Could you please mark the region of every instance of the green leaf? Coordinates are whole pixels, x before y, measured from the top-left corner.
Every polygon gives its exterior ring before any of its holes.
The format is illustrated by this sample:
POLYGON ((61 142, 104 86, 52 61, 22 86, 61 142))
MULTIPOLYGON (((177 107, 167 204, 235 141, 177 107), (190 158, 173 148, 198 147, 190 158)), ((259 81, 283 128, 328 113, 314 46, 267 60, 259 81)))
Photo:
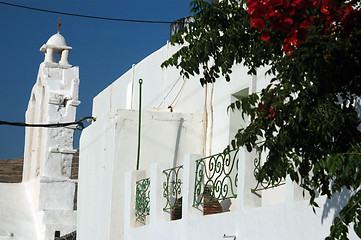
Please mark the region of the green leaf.
MULTIPOLYGON (((171 37, 172 44, 180 44, 180 49, 161 65, 164 67, 175 67, 181 69, 181 75, 188 77, 200 74, 200 85, 220 81, 245 81, 245 79, 236 79, 232 73, 233 66, 256 76, 259 80, 264 78, 257 69, 264 68, 272 81, 261 90, 229 105, 227 110, 241 110, 242 117, 247 120, 248 126, 238 130, 234 140, 229 143, 233 147, 245 146, 246 150, 267 153, 266 161, 256 179, 271 183, 289 173, 291 179, 311 194, 311 205, 315 207, 316 192, 333 197, 333 193, 346 188, 352 191, 361 187, 361 132, 358 128, 361 122, 356 107, 356 100, 361 98, 361 24, 349 24, 352 33, 348 36, 341 35, 346 21, 335 21, 336 29, 326 31, 323 20, 313 21, 307 30, 306 38, 298 44, 290 55, 284 54, 283 48, 287 34, 271 27, 272 23, 262 16, 270 36, 270 41, 261 41, 261 32, 250 24, 251 17, 247 9, 247 1, 227 0, 214 4, 200 0, 195 0, 190 4, 194 19, 180 34, 171 37), (276 109, 273 117, 270 109, 276 109)), ((358 218, 359 214, 354 213, 361 208, 357 203, 354 208, 350 208, 355 201, 344 212, 338 224, 332 226, 329 239, 346 239, 349 225, 343 223, 358 218)), ((315 19, 322 19, 321 10, 311 6, 294 19, 293 29, 298 27, 306 18, 311 16, 315 19)), ((355 11, 355 19, 349 19, 351 23, 357 23, 361 14, 357 5, 359 1, 334 1, 335 13, 338 7, 350 4, 355 11)), ((278 10, 284 11, 283 6, 277 6, 278 10)), ((238 92, 243 89, 231 89, 238 92)))
POLYGON ((246 143, 246 148, 248 152, 251 152, 252 150, 252 148, 250 144, 248 143, 246 143))
POLYGON ((237 109, 240 109, 241 105, 240 101, 236 100, 238 101, 235 102, 237 109))

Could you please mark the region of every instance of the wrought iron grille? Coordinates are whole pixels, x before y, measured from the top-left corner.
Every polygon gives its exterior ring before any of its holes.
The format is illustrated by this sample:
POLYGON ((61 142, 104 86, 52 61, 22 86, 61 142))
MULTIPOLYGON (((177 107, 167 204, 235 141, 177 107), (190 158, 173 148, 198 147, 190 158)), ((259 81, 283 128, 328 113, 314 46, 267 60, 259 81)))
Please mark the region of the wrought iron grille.
POLYGON ((193 206, 196 207, 202 204, 233 198, 237 197, 238 169, 238 149, 235 150, 221 153, 197 160, 196 161, 195 183, 194 194, 193 206))
POLYGON ((180 177, 180 170, 184 169, 183 168, 183 165, 177 167, 164 170, 163 171, 166 177, 166 181, 163 184, 163 196, 166 200, 167 201, 165 206, 163 209, 164 211, 178 207, 181 207, 182 185, 182 181, 180 177))
MULTIPOLYGON (((286 183, 281 180, 283 179, 279 179, 277 182, 273 183, 269 180, 266 179, 265 181, 258 182, 255 188, 251 189, 251 192, 255 193, 255 192, 268 189, 277 187, 285 184, 286 183)), ((257 179, 258 174, 262 167, 261 164, 261 157, 256 157, 254 160, 254 177, 257 179)))
POLYGON ((149 215, 150 211, 150 190, 149 192, 150 184, 150 178, 146 178, 140 180, 136 182, 136 197, 135 212, 136 220, 140 222, 145 223, 146 216, 149 215))

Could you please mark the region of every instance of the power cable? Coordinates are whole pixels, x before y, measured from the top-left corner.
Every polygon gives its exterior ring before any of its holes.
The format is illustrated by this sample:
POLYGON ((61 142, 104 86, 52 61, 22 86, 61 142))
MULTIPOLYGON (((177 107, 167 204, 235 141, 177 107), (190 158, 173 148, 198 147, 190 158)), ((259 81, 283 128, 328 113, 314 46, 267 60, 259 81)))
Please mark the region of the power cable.
POLYGON ((4 2, 0 2, 0 4, 16 7, 30 10, 39 11, 43 12, 59 14, 71 16, 87 18, 97 19, 104 20, 117 21, 128 22, 143 23, 147 23, 166 24, 170 24, 174 22, 171 22, 167 21, 147 20, 128 19, 118 18, 103 17, 87 15, 79 14, 50 10, 36 8, 20 5, 9 3, 4 2))
POLYGON ((184 79, 184 81, 181 87, 181 88, 174 99, 170 105, 172 107, 176 107, 175 106, 178 102, 178 100, 176 104, 175 102, 178 98, 179 101, 180 97, 179 99, 180 96, 183 92, 184 87, 187 79, 184 79), (173 106, 172 105, 175 103, 175 105, 173 106))
POLYGON ((84 121, 90 122, 92 121, 96 122, 96 118, 92 117, 86 117, 77 121, 71 122, 60 123, 44 124, 34 124, 18 122, 14 122, 0 121, 0 125, 20 126, 23 127, 38 127, 51 128, 55 128, 64 127, 72 125, 76 125, 76 129, 81 130, 85 129, 84 128, 84 121))
POLYGON ((162 104, 172 91, 181 78, 181 76, 179 76, 179 77, 168 92, 167 94, 163 99, 159 105, 158 107, 159 109, 162 104))

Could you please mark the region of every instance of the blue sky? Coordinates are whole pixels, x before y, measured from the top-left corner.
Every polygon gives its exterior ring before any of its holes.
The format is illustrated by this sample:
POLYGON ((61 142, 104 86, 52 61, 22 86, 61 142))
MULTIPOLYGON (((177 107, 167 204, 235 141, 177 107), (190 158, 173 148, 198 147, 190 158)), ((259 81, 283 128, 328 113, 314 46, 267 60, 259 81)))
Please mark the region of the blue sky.
MULTIPOLYGON (((80 99, 82 103, 78 108, 77 119, 91 115, 92 99, 101 91, 135 64, 164 45, 169 38, 169 24, 154 24, 119 22, 75 17, 27 10, 0 4, 0 82, 0 120, 25 122, 25 114, 32 87, 36 80, 39 65, 43 60, 44 54, 38 50, 57 30, 58 17, 62 18, 61 34, 65 37, 69 46, 73 47, 69 57, 69 63, 80 67, 80 99)), ((119 18, 150 20, 173 21, 189 15, 190 0, 107 0, 60 0, 34 0, 30 1, 4 0, 5 2, 37 8, 81 14, 119 18)), ((20 127, 0 126, 0 159, 23 157, 24 135, 25 129, 20 127)))

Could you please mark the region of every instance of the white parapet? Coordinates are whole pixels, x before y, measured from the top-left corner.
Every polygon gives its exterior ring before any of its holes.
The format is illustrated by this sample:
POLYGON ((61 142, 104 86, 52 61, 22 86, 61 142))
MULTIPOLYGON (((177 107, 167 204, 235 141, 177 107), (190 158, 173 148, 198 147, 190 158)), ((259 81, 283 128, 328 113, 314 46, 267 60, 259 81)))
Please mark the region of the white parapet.
MULTIPOLYGON (((269 240, 290 239, 300 240, 311 239, 315 240, 325 238, 329 232, 329 228, 338 208, 337 202, 333 202, 324 197, 316 199, 322 208, 316 210, 316 215, 308 205, 308 199, 298 199, 295 193, 296 188, 288 178, 285 185, 280 186, 283 190, 278 192, 279 196, 266 195, 267 201, 265 205, 261 205, 262 194, 254 199, 258 204, 251 205, 249 201, 252 201, 251 184, 247 183, 248 171, 253 172, 254 168, 252 155, 247 155, 242 149, 239 151, 237 208, 229 212, 218 213, 211 215, 203 215, 202 209, 192 205, 195 194, 196 163, 202 157, 198 155, 186 155, 183 164, 183 174, 179 178, 182 182, 182 219, 170 221, 170 213, 162 210, 167 194, 163 193, 165 177, 163 173, 170 165, 153 163, 150 167, 150 173, 146 175, 146 171, 131 171, 126 174, 124 195, 126 200, 124 215, 125 220, 124 231, 124 239, 131 240, 141 239, 146 240, 160 239, 187 240, 207 239, 211 240, 228 239, 262 239, 265 235, 269 240), (137 199, 136 182, 150 176, 150 215, 146 216, 148 220, 140 225, 135 219, 135 208, 137 199), (253 163, 247 167, 246 162, 253 163), (279 201, 279 199, 286 199, 286 201, 279 201)), ((353 231, 350 231, 350 239, 358 239, 353 231)), ((340 198, 348 192, 340 193, 340 198)))

